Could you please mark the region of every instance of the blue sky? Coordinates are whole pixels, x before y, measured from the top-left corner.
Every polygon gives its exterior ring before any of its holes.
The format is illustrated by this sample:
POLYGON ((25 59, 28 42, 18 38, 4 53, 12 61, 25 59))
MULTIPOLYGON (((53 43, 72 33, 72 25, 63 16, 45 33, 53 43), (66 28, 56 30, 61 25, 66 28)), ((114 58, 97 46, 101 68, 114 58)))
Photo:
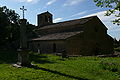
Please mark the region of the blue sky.
POLYGON ((41 14, 40 13, 48 11, 52 13, 53 14, 53 18, 55 23, 58 22, 66 21, 69 20, 78 19, 83 17, 94 16, 92 15, 97 15, 106 26, 108 29, 108 34, 112 36, 114 38, 120 39, 120 26, 114 25, 111 23, 111 20, 115 19, 114 15, 108 17, 104 16, 104 13, 109 9, 105 8, 102 8, 96 7, 95 2, 94 4, 93 0, 0 0, 0 6, 6 6, 11 9, 15 10, 17 14, 18 13, 22 18, 22 11, 20 11, 20 9, 23 5, 27 10, 27 12, 25 12, 25 18, 32 24, 36 25, 37 23, 37 14, 41 14))

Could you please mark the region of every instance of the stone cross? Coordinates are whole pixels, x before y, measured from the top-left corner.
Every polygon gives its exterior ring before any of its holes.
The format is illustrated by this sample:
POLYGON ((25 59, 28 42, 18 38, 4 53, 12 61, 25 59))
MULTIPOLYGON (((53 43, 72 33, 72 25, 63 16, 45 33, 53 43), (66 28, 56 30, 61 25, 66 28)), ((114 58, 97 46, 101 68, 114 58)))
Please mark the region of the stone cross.
POLYGON ((20 48, 18 50, 18 60, 17 64, 13 64, 13 66, 18 67, 26 66, 29 67, 31 66, 31 62, 29 60, 29 53, 28 55, 29 51, 27 47, 27 36, 26 32, 27 28, 26 30, 27 19, 24 19, 24 12, 26 9, 25 10, 23 5, 23 7, 19 9, 23 10, 23 19, 21 19, 19 20, 20 28, 20 48))
POLYGON ((20 49, 17 51, 19 51, 18 54, 18 65, 23 66, 31 66, 31 64, 29 60, 29 53, 28 55, 29 51, 27 48, 27 39, 26 30, 26 26, 27 20, 25 19, 20 19, 20 49))
POLYGON ((27 39, 26 30, 26 26, 27 20, 25 19, 21 19, 20 22, 20 48, 23 49, 27 49, 27 39))
POLYGON ((19 9, 23 11, 23 20, 24 18, 24 14, 25 16, 24 12, 28 10, 24 8, 24 6, 22 6, 22 8, 19 9))
POLYGON ((24 6, 22 6, 22 8, 19 9, 23 11, 23 19, 20 19, 19 24, 20 22, 20 49, 17 51, 19 51, 18 54, 18 65, 23 66, 30 66, 31 64, 29 60, 29 53, 28 55, 29 51, 27 48, 27 36, 26 32, 27 28, 26 30, 27 19, 24 19, 24 11, 28 10, 24 8, 24 6))

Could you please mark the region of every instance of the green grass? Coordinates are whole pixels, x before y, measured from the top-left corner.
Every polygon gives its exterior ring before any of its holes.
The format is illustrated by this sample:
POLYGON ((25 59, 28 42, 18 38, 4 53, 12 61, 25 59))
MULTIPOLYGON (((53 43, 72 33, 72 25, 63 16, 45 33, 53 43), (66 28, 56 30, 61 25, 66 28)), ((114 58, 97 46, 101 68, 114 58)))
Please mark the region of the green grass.
POLYGON ((39 55, 34 53, 30 53, 30 59, 34 65, 34 66, 30 67, 32 68, 27 67, 17 68, 12 66, 11 63, 16 63, 17 61, 17 53, 13 52, 2 52, 1 50, 0 57, 0 80, 120 80, 120 58, 107 58, 89 57, 74 57, 66 58, 62 59, 61 57, 48 54, 43 54, 39 55))

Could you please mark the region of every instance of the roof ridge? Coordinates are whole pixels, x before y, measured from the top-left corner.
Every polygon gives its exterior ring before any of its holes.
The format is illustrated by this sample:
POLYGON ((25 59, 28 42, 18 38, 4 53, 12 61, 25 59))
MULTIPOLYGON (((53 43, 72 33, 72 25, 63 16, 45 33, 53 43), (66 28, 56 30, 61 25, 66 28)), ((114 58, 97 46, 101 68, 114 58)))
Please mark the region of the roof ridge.
MULTIPOLYGON (((63 23, 67 22, 80 20, 83 19, 91 18, 92 19, 94 17, 98 17, 94 15, 94 16, 85 17, 78 19, 71 20, 60 22, 57 23, 63 23)), ((55 24, 57 24, 56 22, 55 24)))
POLYGON ((56 33, 52 34, 44 35, 40 37, 32 39, 32 40, 36 40, 34 41, 39 40, 59 40, 57 39, 62 40, 64 40, 72 36, 82 33, 84 31, 76 31, 74 32, 68 32, 60 33, 56 33))
POLYGON ((66 26, 67 24, 67 26, 70 25, 79 24, 83 24, 87 22, 95 17, 98 17, 96 16, 89 16, 91 17, 87 17, 73 20, 66 21, 62 22, 54 23, 50 25, 44 26, 40 28, 36 29, 38 30, 42 29, 46 29, 58 27, 63 25, 66 26), (68 24, 68 23, 69 23, 70 24, 68 24))

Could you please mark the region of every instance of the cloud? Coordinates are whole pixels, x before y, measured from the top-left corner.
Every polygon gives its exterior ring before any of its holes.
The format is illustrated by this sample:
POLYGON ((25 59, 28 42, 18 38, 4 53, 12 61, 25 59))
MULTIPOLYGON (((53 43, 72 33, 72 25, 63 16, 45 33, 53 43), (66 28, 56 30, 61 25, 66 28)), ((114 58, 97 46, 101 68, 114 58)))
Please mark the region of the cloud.
POLYGON ((95 16, 96 14, 102 21, 107 22, 111 22, 114 18, 115 20, 115 16, 113 15, 109 16, 105 16, 106 11, 102 11, 100 12, 99 12, 91 14, 84 16, 83 17, 95 16))
POLYGON ((67 0, 63 6, 70 6, 78 4, 86 0, 67 0))
POLYGON ((71 17, 77 17, 85 14, 91 12, 101 9, 99 8, 95 8, 97 9, 87 10, 86 10, 82 12, 77 13, 72 15, 71 17))
MULTIPOLYGON (((100 19, 106 26, 108 29, 108 34, 112 36, 113 37, 118 38, 116 39, 120 39, 120 26, 118 26, 112 23, 111 21, 115 19, 116 18, 115 15, 108 16, 104 16, 106 12, 107 11, 103 11, 95 13, 88 15, 82 17, 87 17, 97 15, 100 19)), ((117 13, 118 13, 118 12, 117 11, 117 13)))
POLYGON ((34 0, 27 0, 27 2, 32 2, 34 0))
POLYGON ((52 0, 48 2, 47 3, 46 5, 48 6, 52 4, 58 0, 52 0))
POLYGON ((17 2, 22 2, 31 3, 35 3, 39 1, 40 0, 14 0, 17 2))
MULTIPOLYGON (((106 22, 110 22, 115 19, 118 19, 118 17, 114 17, 116 16, 114 15, 119 13, 119 11, 117 11, 113 14, 109 16, 105 16, 105 13, 108 11, 101 11, 96 13, 95 13, 84 16, 82 17, 87 17, 97 15, 102 21, 106 22)), ((91 9, 91 11, 92 11, 92 10, 91 9)))
POLYGON ((64 19, 62 18, 57 18, 53 20, 54 23, 59 22, 64 19))
POLYGON ((82 17, 86 17, 93 16, 97 15, 101 21, 105 24, 108 29, 108 32, 112 35, 114 35, 110 33, 114 33, 112 32, 116 33, 120 31, 120 26, 118 26, 112 23, 111 21, 115 19, 116 17, 113 15, 109 16, 105 16, 106 11, 103 11, 95 13, 88 15, 82 17))
POLYGON ((74 17, 82 15, 87 13, 87 11, 82 11, 84 12, 80 12, 73 15, 70 17, 74 17))

